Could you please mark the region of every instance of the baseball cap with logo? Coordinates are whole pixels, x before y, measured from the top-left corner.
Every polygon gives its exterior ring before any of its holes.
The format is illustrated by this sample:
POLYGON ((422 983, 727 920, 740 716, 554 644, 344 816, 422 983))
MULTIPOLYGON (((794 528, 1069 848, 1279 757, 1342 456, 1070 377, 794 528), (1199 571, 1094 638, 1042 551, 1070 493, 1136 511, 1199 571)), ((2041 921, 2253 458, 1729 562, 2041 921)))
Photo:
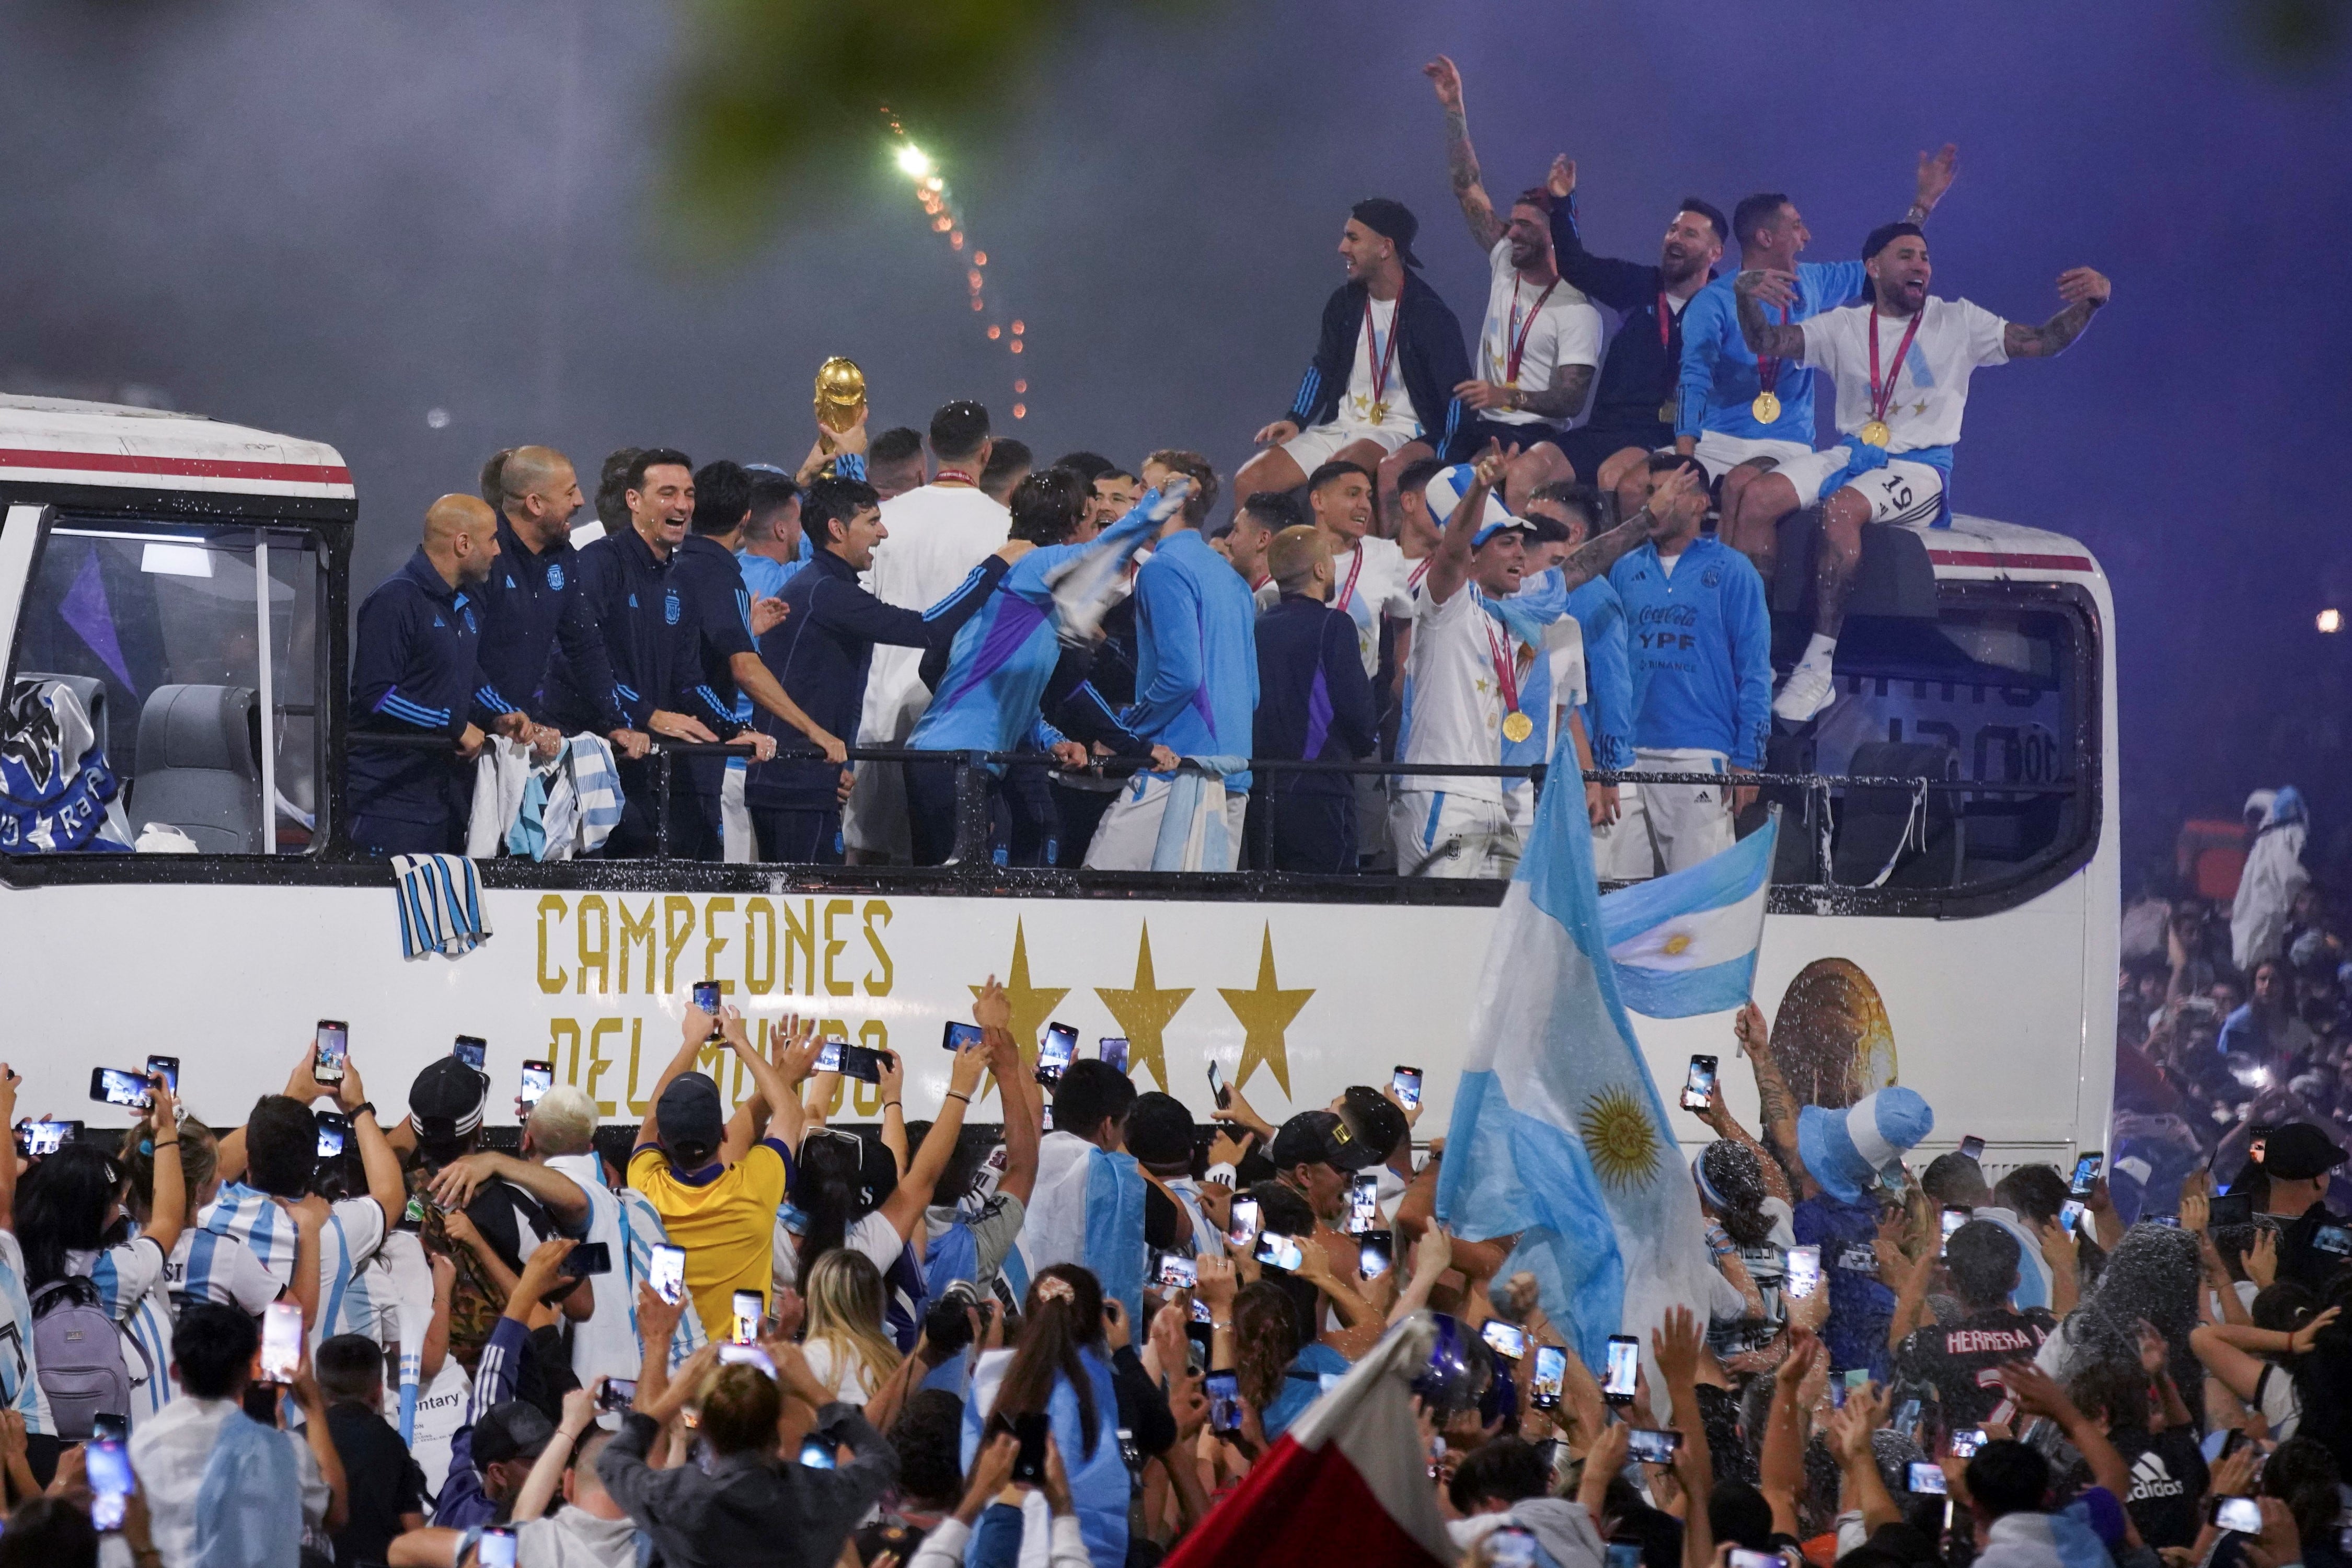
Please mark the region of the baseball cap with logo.
POLYGON ((488 1081, 485 1076, 454 1055, 434 1059, 413 1081, 408 1099, 410 1118, 422 1142, 437 1144, 453 1142, 472 1134, 481 1124, 488 1093, 488 1081))

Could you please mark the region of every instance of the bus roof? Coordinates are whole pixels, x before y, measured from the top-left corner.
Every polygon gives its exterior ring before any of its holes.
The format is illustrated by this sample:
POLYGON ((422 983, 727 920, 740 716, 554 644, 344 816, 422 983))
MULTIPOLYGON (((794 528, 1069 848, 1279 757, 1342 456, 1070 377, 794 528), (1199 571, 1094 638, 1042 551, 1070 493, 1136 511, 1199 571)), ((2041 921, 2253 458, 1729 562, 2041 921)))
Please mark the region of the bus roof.
POLYGON ((1938 580, 2068 580, 2080 577, 2101 578, 2104 574, 2088 548, 2076 540, 2051 531, 1963 514, 1954 514, 1948 528, 1915 527, 1938 580))
POLYGON ((153 490, 196 490, 350 500, 354 497, 352 476, 339 452, 324 443, 281 436, 184 413, 61 398, 0 395, 0 482, 42 482, 153 490))

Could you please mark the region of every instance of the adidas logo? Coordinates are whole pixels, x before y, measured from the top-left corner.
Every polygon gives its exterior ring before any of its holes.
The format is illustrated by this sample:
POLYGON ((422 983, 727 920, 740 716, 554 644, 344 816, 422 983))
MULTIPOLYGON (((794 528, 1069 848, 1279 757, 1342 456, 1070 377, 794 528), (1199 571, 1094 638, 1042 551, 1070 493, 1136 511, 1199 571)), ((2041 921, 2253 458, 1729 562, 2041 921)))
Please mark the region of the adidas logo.
POLYGON ((2180 1497, 2185 1494, 2185 1484, 2170 1476, 2167 1466, 2159 1454, 2152 1449, 2141 1455, 2131 1468, 2131 1485, 2126 1502, 2180 1497))

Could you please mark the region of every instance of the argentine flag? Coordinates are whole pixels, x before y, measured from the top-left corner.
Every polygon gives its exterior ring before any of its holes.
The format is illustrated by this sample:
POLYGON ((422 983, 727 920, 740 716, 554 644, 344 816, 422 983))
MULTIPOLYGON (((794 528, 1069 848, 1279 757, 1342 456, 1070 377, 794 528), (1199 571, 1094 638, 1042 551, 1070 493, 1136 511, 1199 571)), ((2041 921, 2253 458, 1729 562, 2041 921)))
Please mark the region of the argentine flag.
MULTIPOLYGON (((1713 1272, 1694 1185, 1618 994, 1615 965, 1608 960, 1582 791, 1552 787, 1542 792, 1530 839, 1498 915, 1471 1022, 1465 1069, 1456 1093, 1437 1195, 1437 1214, 1467 1239, 1520 1236, 1502 1276, 1522 1268, 1535 1273, 1546 1313, 1591 1366, 1602 1366, 1611 1333, 1644 1334, 1675 1303, 1705 1310, 1713 1272)), ((1574 755, 1554 752, 1555 777, 1573 777, 1574 755)))
POLYGON ((1762 932, 1780 817, 1777 806, 1764 828, 1696 866, 1620 889, 1598 900, 1604 943, 1616 969, 1618 992, 1626 1008, 1653 1017, 1683 1017, 1736 1009, 1749 998, 1762 932))

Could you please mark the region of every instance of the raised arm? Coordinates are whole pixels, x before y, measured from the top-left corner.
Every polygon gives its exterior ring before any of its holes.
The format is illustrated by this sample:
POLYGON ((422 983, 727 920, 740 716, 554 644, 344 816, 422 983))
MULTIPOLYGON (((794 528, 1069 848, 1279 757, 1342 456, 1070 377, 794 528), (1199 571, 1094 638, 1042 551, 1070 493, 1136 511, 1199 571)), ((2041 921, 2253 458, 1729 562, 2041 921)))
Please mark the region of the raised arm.
POLYGON ((2087 268, 2073 268, 2059 276, 2059 291, 2065 303, 2060 311, 2039 328, 2011 321, 2004 327, 2004 347, 2010 358, 2040 358, 2055 356, 2083 333, 2092 316, 2111 299, 2112 283, 2105 275, 2087 268))
POLYGON ((1936 153, 1919 153, 1914 202, 1905 216, 1906 221, 1924 225, 1953 182, 1957 170, 1957 145, 1946 142, 1936 153))
POLYGON ((1652 303, 1660 282, 1656 266, 1594 256, 1584 248, 1578 230, 1573 198, 1577 176, 1576 163, 1562 153, 1554 158, 1547 178, 1547 188, 1555 199, 1549 219, 1557 268, 1562 278, 1580 291, 1622 313, 1652 303))
MULTIPOLYGON (((1565 590, 1571 593, 1594 577, 1604 575, 1620 557, 1649 540, 1656 521, 1652 509, 1647 505, 1612 530, 1591 539, 1559 564, 1565 590)), ((1687 467, 1670 478, 1669 483, 1678 490, 1698 489, 1701 481, 1687 467)))
POLYGON ((349 1120, 351 1135, 358 1143, 367 1190, 382 1210, 384 1231, 388 1232, 405 1210, 406 1190, 398 1155, 392 1149, 366 1095, 356 1059, 346 1058, 344 1079, 335 1087, 335 1097, 342 1112, 349 1120))
POLYGON ((950 1088, 907 1173, 878 1210, 902 1238, 912 1238, 957 1143, 970 1100, 989 1061, 985 1044, 963 1046, 956 1053, 950 1074, 950 1088))
POLYGON ((1042 1088, 1024 1068, 1016 1041, 1009 1032, 1011 1015, 1010 1002, 997 976, 991 975, 973 1004, 973 1019, 982 1029, 991 1066, 997 1079, 1006 1150, 1006 1167, 996 1190, 1027 1203, 1033 1192, 1039 1164, 1042 1132, 1042 1088))
POLYGON ((1801 325, 1769 321, 1762 307, 1769 305, 1786 311, 1796 302, 1793 274, 1750 268, 1736 275, 1734 288, 1740 330, 1748 348, 1760 358, 1774 358, 1801 363, 1805 355, 1805 333, 1801 325))
POLYGON ((590 1218, 587 1194, 568 1176, 549 1167, 487 1149, 463 1157, 445 1167, 434 1179, 431 1192, 448 1208, 466 1208, 481 1185, 495 1176, 525 1192, 540 1203, 561 1226, 573 1230, 585 1226, 590 1218))
POLYGON ((1759 1094, 1763 1135, 1801 1196, 1810 1196, 1818 1190, 1803 1165, 1797 1137, 1798 1105, 1769 1048, 1769 1038, 1761 1011, 1751 1000, 1742 1010, 1734 1026, 1741 1050, 1750 1062, 1759 1094))
POLYGON ((685 1012, 683 1037, 679 1049, 659 1075, 647 1094, 636 1142, 639 1147, 658 1143, 657 1106, 663 1093, 673 1080, 692 1068, 703 1045, 709 1039, 717 1021, 712 1015, 704 1012, 689 1004, 685 1012))
POLYGON ((1444 115, 1449 179, 1472 237, 1482 251, 1489 251, 1503 237, 1507 225, 1496 215, 1484 185, 1480 165, 1467 133, 1462 79, 1457 66, 1447 57, 1440 55, 1423 68, 1433 85, 1444 115))
POLYGON ((1474 540, 1484 516, 1486 498, 1502 479, 1506 457, 1498 442, 1490 440, 1486 451, 1475 459, 1472 486, 1459 500, 1445 526, 1424 587, 1432 604, 1444 603, 1461 589, 1468 578, 1474 540))

